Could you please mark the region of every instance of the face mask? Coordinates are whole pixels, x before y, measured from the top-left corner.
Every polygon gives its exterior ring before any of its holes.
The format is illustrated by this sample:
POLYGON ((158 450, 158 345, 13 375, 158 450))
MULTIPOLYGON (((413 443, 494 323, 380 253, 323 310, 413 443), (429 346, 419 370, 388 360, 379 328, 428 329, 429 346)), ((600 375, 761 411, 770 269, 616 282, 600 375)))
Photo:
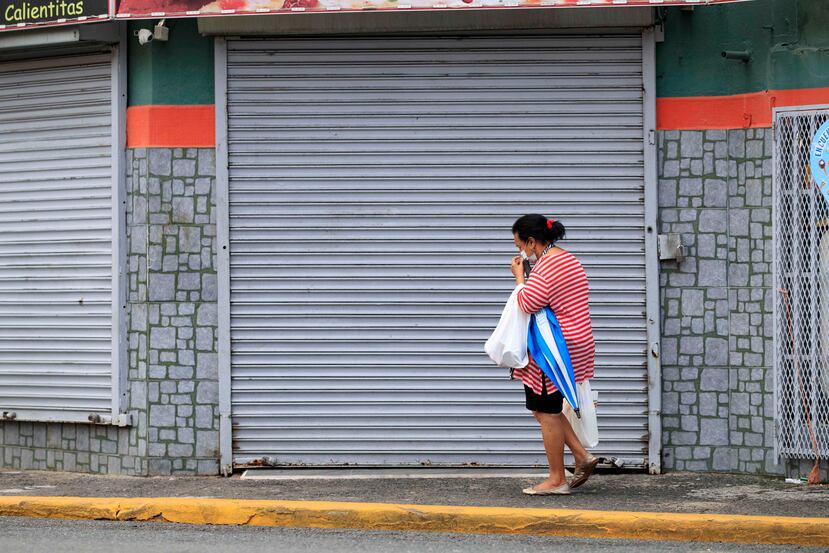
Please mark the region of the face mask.
POLYGON ((537 255, 535 254, 531 254, 533 255, 529 256, 522 250, 520 253, 521 258, 526 261, 528 261, 531 263, 535 263, 537 260, 537 255))

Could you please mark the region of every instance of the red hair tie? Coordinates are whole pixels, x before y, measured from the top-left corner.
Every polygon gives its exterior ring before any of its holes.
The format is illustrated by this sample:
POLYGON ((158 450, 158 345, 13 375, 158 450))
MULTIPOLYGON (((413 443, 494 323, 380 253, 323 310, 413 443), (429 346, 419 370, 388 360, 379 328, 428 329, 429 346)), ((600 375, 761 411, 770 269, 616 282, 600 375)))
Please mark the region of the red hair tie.
POLYGON ((548 219, 546 223, 547 228, 550 230, 552 230, 554 222, 556 222, 552 219, 548 219))

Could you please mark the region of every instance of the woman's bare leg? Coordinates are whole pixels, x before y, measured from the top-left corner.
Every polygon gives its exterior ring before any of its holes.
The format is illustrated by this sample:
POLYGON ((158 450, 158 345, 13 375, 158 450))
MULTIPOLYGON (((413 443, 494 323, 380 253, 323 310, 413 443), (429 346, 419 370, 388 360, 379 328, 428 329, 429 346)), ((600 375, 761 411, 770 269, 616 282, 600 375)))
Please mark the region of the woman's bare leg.
POLYGON ((558 487, 566 483, 564 460, 564 453, 565 435, 563 426, 561 422, 562 417, 557 414, 553 414, 534 412, 533 414, 540 424, 543 441, 550 470, 548 479, 533 487, 537 490, 546 490, 558 487))
POLYGON ((562 414, 559 415, 564 433, 564 439, 565 443, 573 455, 576 466, 587 460, 590 454, 581 444, 579 439, 572 428, 567 418, 562 414))

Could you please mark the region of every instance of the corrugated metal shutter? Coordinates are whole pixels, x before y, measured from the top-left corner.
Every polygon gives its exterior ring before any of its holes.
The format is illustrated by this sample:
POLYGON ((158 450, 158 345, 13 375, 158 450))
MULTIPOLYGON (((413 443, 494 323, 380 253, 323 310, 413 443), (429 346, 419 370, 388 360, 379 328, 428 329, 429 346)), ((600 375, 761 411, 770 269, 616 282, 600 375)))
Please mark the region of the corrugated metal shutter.
POLYGON ((86 420, 90 413, 108 414, 112 412, 111 298, 112 276, 111 53, 100 52, 91 54, 45 57, 41 59, 0 63, 0 411, 15 412, 18 419, 57 420, 86 420))
POLYGON ((599 346, 596 388, 601 392, 601 452, 645 464, 647 443, 642 60, 641 35, 428 39, 322 40, 237 40, 227 42, 231 293, 232 399, 235 462, 244 463, 263 458, 272 463, 544 464, 545 460, 536 423, 523 408, 523 390, 481 352, 512 286, 509 263, 515 251, 509 227, 517 216, 539 211, 562 219, 570 232, 566 245, 584 261, 592 284, 592 314, 599 346))

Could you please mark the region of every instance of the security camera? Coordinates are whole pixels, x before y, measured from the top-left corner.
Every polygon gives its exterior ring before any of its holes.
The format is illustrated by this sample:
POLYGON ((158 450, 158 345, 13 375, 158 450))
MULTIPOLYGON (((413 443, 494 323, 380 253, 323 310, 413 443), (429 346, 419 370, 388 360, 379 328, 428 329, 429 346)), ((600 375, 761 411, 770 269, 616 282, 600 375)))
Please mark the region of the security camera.
POLYGON ((141 29, 136 32, 136 36, 138 37, 138 41, 140 45, 145 45, 153 40, 153 33, 148 29, 141 29))
POLYGON ((166 20, 162 19, 153 29, 153 34, 154 40, 162 42, 169 40, 169 28, 164 25, 166 20))

